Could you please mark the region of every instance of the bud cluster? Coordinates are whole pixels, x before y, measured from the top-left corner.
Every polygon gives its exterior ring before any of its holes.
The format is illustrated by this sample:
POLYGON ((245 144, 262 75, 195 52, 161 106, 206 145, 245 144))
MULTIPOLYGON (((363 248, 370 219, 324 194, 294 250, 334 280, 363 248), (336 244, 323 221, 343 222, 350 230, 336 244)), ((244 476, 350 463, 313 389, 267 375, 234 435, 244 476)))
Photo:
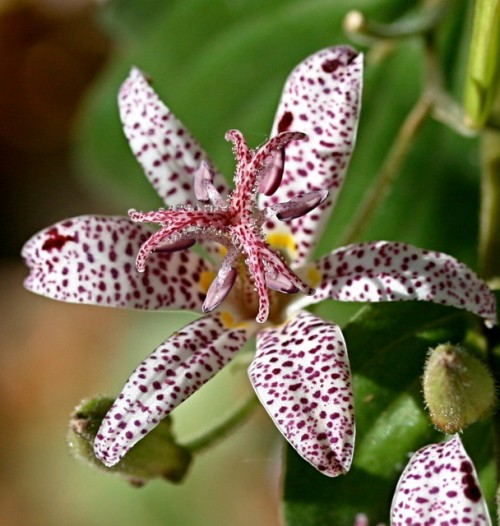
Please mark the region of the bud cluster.
POLYGON ((141 486, 153 478, 163 478, 171 482, 180 482, 188 470, 191 460, 191 453, 185 448, 177 444, 171 430, 172 424, 172 418, 168 417, 161 421, 159 425, 127 453, 119 463, 112 467, 107 467, 94 456, 94 440, 104 417, 111 407, 113 399, 104 397, 85 400, 75 408, 70 420, 68 438, 68 442, 75 456, 102 470, 119 474, 136 486, 141 486))
POLYGON ((448 434, 453 434, 462 430, 468 426, 484 417, 493 407, 495 400, 495 388, 491 373, 483 362, 461 347, 449 344, 442 344, 429 352, 425 368, 423 380, 423 391, 426 404, 433 424, 440 430, 448 434))

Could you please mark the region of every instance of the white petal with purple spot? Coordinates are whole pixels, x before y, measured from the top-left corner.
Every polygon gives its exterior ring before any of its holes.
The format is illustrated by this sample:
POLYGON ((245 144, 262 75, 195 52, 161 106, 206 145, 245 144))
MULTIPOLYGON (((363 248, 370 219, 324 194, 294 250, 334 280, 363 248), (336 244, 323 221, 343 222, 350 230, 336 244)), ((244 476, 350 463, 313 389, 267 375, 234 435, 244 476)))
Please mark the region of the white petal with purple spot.
MULTIPOLYGON (((119 95, 119 107, 124 130, 132 150, 153 186, 167 205, 194 204, 196 200, 193 187, 193 178, 202 161, 211 166, 208 156, 187 129, 161 101, 143 74, 137 68, 133 68, 128 78, 122 86, 119 95)), ((215 185, 220 192, 226 193, 227 185, 221 174, 215 173, 215 185)))
POLYGON ((471 461, 464 449, 459 436, 456 435, 448 442, 426 446, 415 453, 400 478, 393 500, 391 514, 391 526, 457 525, 486 526, 491 525, 488 509, 479 488, 477 474, 471 461))
POLYGON ((285 325, 261 331, 257 336, 257 353, 249 369, 249 375, 257 395, 283 435, 302 457, 327 476, 335 476, 347 472, 351 463, 355 438, 354 405, 351 374, 343 335, 339 327, 307 312, 301 312, 285 325))
POLYGON ((253 327, 252 323, 237 325, 228 313, 217 313, 205 316, 191 323, 173 335, 144 360, 132 374, 102 423, 95 441, 95 454, 104 464, 111 466, 117 463, 129 449, 152 429, 177 406, 195 392, 229 362, 250 336, 253 327))
MULTIPOLYGON (((298 246, 295 264, 301 264, 306 260, 319 236, 340 191, 354 146, 360 109, 363 67, 363 56, 348 46, 339 46, 325 49, 311 56, 296 67, 287 80, 277 112, 272 134, 288 130, 301 131, 308 135, 307 141, 295 141, 286 146, 284 172, 282 183, 272 197, 261 196, 262 204, 267 205, 288 200, 295 195, 316 190, 329 190, 330 196, 316 211, 295 221, 290 227, 298 246)), ((288 230, 274 220, 269 220, 266 227, 272 230, 277 229, 288 230)))
POLYGON ((194 252, 152 253, 145 272, 139 274, 134 265, 140 246, 154 231, 147 226, 133 223, 127 218, 107 216, 81 216, 60 222, 36 234, 25 244, 22 253, 31 272, 24 284, 28 290, 57 300, 69 302, 141 309, 186 309, 200 311, 205 295, 202 276, 209 270, 208 263, 194 252))
POLYGON ((451 256, 441 253, 418 248, 407 244, 381 241, 346 246, 335 250, 312 265, 306 273, 317 275, 316 292, 314 296, 298 298, 297 304, 301 306, 319 302, 328 298, 344 301, 376 302, 417 300, 433 302, 465 309, 484 318, 491 323, 496 321, 496 300, 485 283, 468 267, 451 256))

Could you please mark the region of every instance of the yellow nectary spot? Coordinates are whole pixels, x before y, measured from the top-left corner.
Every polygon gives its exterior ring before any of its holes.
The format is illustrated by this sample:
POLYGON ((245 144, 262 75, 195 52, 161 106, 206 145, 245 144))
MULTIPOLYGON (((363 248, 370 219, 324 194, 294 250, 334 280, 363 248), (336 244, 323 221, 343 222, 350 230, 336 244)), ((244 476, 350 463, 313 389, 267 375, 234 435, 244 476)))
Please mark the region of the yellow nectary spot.
POLYGON ((234 317, 228 312, 226 311, 222 311, 221 314, 221 320, 225 328, 230 328, 234 327, 235 323, 234 317))
POLYGON ((207 270, 208 271, 203 271, 201 272, 199 281, 199 285, 203 293, 207 293, 210 286, 216 275, 213 271, 207 270))
POLYGON ((282 232, 270 232, 267 236, 267 241, 271 247, 281 250, 287 250, 290 256, 293 257, 296 255, 297 247, 294 239, 292 235, 288 233, 282 232))
POLYGON ((315 287, 320 283, 321 279, 321 275, 319 271, 314 267, 310 267, 307 272, 308 280, 312 287, 315 287))
POLYGON ((226 256, 226 255, 228 251, 227 247, 226 247, 223 245, 219 245, 218 250, 219 250, 219 254, 223 257, 226 256))
POLYGON ((225 329, 239 328, 243 328, 247 327, 248 323, 244 321, 237 322, 231 313, 227 311, 221 311, 220 315, 220 319, 225 329))

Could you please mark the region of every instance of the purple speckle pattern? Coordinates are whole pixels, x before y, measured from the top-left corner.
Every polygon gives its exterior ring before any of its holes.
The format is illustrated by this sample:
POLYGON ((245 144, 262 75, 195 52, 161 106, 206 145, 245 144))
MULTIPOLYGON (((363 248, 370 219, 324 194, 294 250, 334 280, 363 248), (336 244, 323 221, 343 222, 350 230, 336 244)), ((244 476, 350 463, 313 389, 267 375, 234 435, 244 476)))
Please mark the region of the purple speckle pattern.
MULTIPOLYGON (((260 196, 266 205, 290 199, 293 195, 318 190, 329 190, 329 198, 312 213, 297 220, 289 227, 297 243, 297 252, 294 264, 302 264, 307 260, 339 194, 354 146, 360 109, 363 67, 363 56, 348 46, 339 46, 325 49, 311 56, 296 67, 289 77, 283 91, 273 127, 273 134, 283 131, 302 131, 308 135, 307 141, 293 141, 285 148, 285 168, 282 182, 276 193, 271 197, 260 196)), ((287 226, 269 220, 266 226, 269 230, 286 230, 287 226)))
POLYGON ((464 448, 457 434, 452 439, 444 443, 434 444, 424 447, 414 454, 399 481, 392 504, 391 519, 391 526, 490 526, 491 522, 486 504, 479 488, 477 475, 473 465, 464 448))
POLYGON ((141 245, 153 232, 148 226, 135 224, 125 217, 113 216, 80 216, 60 222, 36 234, 25 244, 22 253, 31 272, 25 281, 25 287, 31 291, 61 301, 105 306, 144 309, 181 309, 200 310, 206 292, 200 286, 200 275, 210 268, 205 260, 194 252, 154 253, 145 272, 140 274, 135 267, 135 259, 141 245))
MULTIPOLYGON (((196 201, 193 188, 193 177, 202 161, 212 165, 210 159, 189 131, 159 98, 139 69, 133 68, 129 76, 120 89, 118 101, 124 131, 133 152, 151 183, 165 203, 172 205, 183 204, 194 204, 196 201)), ((223 177, 214 170, 215 177, 214 183, 219 192, 226 194, 228 186, 223 177)))
POLYGON ((451 256, 441 253, 418 248, 404 243, 378 241, 347 246, 335 250, 314 263, 313 267, 321 277, 314 297, 297 299, 301 306, 318 302, 328 298, 345 301, 373 302, 419 300, 462 308, 482 317, 492 324, 496 321, 496 300, 485 283, 469 268, 451 256))
POLYGON ((237 325, 229 328, 224 321, 224 314, 209 314, 193 322, 174 334, 141 363, 128 380, 124 388, 103 421, 97 435, 94 446, 96 456, 109 466, 116 464, 131 447, 142 438, 178 405, 190 396, 227 364, 246 341, 251 333, 251 325, 237 325))
POLYGON ((351 375, 344 339, 339 327, 307 312, 302 312, 284 325, 262 331, 257 335, 257 353, 249 370, 250 379, 261 402, 283 435, 302 457, 323 473, 332 477, 347 472, 351 464, 355 437, 354 404, 351 375))

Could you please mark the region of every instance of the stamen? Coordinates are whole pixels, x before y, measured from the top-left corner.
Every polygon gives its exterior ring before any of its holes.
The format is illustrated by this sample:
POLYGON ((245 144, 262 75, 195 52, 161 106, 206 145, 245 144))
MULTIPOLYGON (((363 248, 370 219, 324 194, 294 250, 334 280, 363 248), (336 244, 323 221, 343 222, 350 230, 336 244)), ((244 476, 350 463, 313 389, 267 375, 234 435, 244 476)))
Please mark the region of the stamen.
POLYGON ((271 278, 270 274, 266 273, 265 278, 267 287, 282 293, 290 294, 297 293, 299 290, 297 286, 292 283, 289 279, 282 275, 277 275, 271 278))
POLYGON ((198 169, 195 173, 194 178, 194 189, 195 195, 197 200, 203 202, 209 202, 209 196, 207 187, 207 183, 213 183, 214 178, 214 174, 206 161, 202 161, 198 169))
POLYGON ((325 201, 328 195, 328 191, 324 190, 325 191, 313 191, 297 196, 285 203, 280 203, 269 208, 276 212, 276 217, 282 221, 287 222, 302 216, 308 213, 325 201))
MULTIPOLYGON (((235 130, 231 130, 226 134, 226 138, 233 141, 235 146, 234 150, 238 161, 237 175, 235 180, 236 187, 231 199, 231 208, 242 214, 253 214, 255 207, 255 202, 262 175, 264 174, 269 163, 269 159, 273 157, 276 151, 283 150, 288 143, 294 140, 299 140, 306 139, 307 135, 301 132, 282 132, 272 138, 267 142, 252 156, 252 152, 248 148, 241 133, 235 130)), ((270 181, 274 183, 272 176, 270 181)))
POLYGON ((211 202, 211 204, 217 207, 224 207, 225 202, 213 183, 215 175, 213 168, 205 161, 202 161, 194 176, 194 191, 197 199, 202 202, 211 202))
POLYGON ((300 292, 307 295, 312 295, 315 293, 315 289, 311 287, 297 276, 282 259, 282 258, 266 245, 264 243, 259 252, 260 257, 266 262, 266 283, 269 276, 272 279, 278 280, 289 283, 297 287, 300 292))
POLYGON ((202 311, 206 313, 215 310, 227 296, 231 290, 235 282, 237 276, 237 272, 235 268, 231 267, 228 269, 221 267, 217 276, 213 281, 209 288, 204 302, 202 306, 202 311))
POLYGON ((185 239, 180 239, 176 241, 170 242, 163 244, 159 244, 154 250, 155 252, 170 253, 190 248, 196 243, 196 239, 190 238, 183 238, 185 239))
POLYGON ((284 171, 284 148, 281 148, 272 153, 267 160, 267 164, 262 173, 259 187, 259 191, 265 195, 269 196, 275 193, 281 183, 284 171))
POLYGON ((182 233, 185 229, 187 225, 185 220, 183 225, 182 223, 170 225, 162 228, 156 232, 145 241, 140 248, 136 260, 136 268, 138 272, 144 272, 147 259, 151 253, 159 247, 162 248, 170 244, 175 244, 179 241, 185 241, 186 237, 182 236, 182 233))
POLYGON ((307 135, 301 132, 290 132, 282 132, 272 138, 259 149, 252 159, 251 167, 249 167, 251 172, 260 173, 265 167, 266 159, 276 151, 281 150, 290 142, 294 140, 303 140, 307 139, 307 135))

